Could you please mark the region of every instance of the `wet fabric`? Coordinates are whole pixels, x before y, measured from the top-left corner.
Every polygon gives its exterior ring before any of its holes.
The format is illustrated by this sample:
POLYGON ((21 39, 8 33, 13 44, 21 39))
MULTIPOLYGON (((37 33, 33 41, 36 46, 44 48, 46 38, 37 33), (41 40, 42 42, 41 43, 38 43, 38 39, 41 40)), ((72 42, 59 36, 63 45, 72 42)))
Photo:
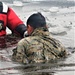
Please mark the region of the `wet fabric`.
POLYGON ((23 63, 40 63, 49 61, 61 58, 66 56, 66 54, 67 54, 64 46, 57 40, 53 38, 52 37, 50 33, 44 28, 39 28, 35 29, 33 33, 31 34, 32 35, 26 38, 24 38, 18 42, 17 46, 18 47, 13 50, 13 54, 12 57, 14 61, 17 61, 23 63))

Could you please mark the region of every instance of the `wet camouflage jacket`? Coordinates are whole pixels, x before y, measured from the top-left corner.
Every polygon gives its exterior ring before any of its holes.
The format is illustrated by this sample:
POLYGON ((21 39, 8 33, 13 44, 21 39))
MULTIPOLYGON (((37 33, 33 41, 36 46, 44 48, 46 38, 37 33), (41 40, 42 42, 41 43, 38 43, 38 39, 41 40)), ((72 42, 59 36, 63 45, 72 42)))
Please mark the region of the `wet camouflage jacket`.
POLYGON ((31 36, 24 38, 18 42, 17 48, 13 50, 13 59, 19 62, 26 63, 35 63, 33 62, 37 63, 44 62, 56 59, 56 58, 60 58, 65 56, 66 55, 66 51, 62 44, 57 40, 51 37, 49 32, 43 28, 37 28, 39 29, 35 29, 33 33, 32 32, 31 36))

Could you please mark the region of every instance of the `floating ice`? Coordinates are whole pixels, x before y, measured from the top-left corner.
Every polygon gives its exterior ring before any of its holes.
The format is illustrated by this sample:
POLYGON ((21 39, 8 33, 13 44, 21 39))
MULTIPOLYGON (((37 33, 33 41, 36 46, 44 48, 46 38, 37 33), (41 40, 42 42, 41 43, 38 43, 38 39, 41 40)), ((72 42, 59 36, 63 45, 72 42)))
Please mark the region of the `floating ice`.
POLYGON ((13 1, 13 5, 16 6, 23 6, 23 3, 20 1, 13 1))
POLYGON ((48 10, 53 13, 54 12, 58 12, 59 10, 59 8, 57 7, 52 7, 48 10))

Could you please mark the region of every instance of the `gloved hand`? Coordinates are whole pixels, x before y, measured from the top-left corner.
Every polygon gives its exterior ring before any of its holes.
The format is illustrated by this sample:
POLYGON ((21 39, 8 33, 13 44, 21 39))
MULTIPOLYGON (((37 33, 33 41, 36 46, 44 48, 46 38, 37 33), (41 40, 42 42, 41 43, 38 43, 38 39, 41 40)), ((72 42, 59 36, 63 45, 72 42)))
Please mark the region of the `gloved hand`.
POLYGON ((0 20, 0 31, 3 30, 4 30, 4 21, 0 20))
POLYGON ((0 23, 0 30, 2 30, 2 23, 0 23))
POLYGON ((28 37, 29 36, 27 31, 25 31, 23 37, 28 37))

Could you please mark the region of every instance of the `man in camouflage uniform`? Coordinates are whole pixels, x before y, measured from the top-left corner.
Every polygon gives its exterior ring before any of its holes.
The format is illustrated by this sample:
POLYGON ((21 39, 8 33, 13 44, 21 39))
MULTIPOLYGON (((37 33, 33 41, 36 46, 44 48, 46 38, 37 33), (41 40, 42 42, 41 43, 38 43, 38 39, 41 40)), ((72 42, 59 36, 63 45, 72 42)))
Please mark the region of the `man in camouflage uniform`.
POLYGON ((46 24, 46 22, 44 16, 40 13, 36 13, 34 14, 33 14, 28 18, 27 23, 27 31, 29 36, 24 38, 18 42, 17 48, 13 50, 13 55, 12 55, 14 60, 19 62, 26 63, 40 63, 52 60, 58 59, 62 57, 65 57, 66 55, 66 51, 62 44, 57 40, 51 37, 51 35, 48 30, 46 24))

